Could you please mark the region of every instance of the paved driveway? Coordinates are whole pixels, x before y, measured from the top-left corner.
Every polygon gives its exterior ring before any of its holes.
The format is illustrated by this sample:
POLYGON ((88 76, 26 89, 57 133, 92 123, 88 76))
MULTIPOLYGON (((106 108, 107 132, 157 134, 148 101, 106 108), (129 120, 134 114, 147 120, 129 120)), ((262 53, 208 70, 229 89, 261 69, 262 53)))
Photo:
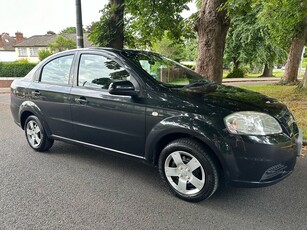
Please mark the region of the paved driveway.
POLYGON ((90 149, 58 142, 57 141, 49 153, 36 153, 28 147, 22 131, 13 123, 9 110, 9 95, 0 95, 0 229, 170 229, 286 229, 307 230, 307 157, 299 159, 294 173, 285 180, 271 187, 254 189, 228 188, 219 191, 210 200, 195 204, 182 201, 170 195, 161 183, 157 170, 131 159, 106 154, 90 149))

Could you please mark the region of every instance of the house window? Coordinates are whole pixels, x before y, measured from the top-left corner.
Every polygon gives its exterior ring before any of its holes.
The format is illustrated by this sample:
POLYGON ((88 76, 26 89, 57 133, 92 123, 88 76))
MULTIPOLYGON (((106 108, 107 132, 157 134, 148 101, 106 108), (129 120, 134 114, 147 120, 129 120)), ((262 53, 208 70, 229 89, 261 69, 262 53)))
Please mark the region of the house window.
POLYGON ((30 56, 33 57, 38 57, 38 48, 30 48, 30 56))
POLYGON ((28 56, 27 53, 27 49, 25 48, 18 48, 18 52, 20 57, 27 57, 28 56))

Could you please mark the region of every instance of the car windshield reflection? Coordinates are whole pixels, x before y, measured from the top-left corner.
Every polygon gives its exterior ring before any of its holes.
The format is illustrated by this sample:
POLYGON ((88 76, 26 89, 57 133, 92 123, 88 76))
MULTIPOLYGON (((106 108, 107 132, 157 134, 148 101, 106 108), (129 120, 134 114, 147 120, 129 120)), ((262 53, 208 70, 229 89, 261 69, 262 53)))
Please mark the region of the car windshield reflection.
POLYGON ((139 67, 140 67, 150 75, 154 79, 166 87, 171 88, 181 88, 190 85, 192 88, 194 83, 197 83, 197 86, 206 84, 211 83, 211 81, 205 79, 200 75, 187 68, 176 62, 169 59, 158 54, 149 52, 133 51, 123 52, 123 55, 139 67))

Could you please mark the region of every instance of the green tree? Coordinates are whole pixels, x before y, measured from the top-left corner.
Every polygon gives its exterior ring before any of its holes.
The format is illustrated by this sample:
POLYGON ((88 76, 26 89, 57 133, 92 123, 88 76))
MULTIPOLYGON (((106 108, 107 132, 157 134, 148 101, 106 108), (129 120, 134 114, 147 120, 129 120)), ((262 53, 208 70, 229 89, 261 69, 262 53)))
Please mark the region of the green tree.
POLYGON ((54 53, 55 52, 59 52, 67 50, 76 48, 76 42, 74 40, 66 38, 62 36, 57 36, 55 42, 49 45, 50 50, 54 53))
POLYGON ((92 24, 92 30, 89 35, 89 39, 96 45, 117 48, 123 48, 124 44, 124 13, 125 7, 124 0, 110 0, 100 12, 102 15, 99 21, 92 24))
MULTIPOLYGON (((65 34, 76 34, 76 27, 66 27, 66 28, 60 31, 59 33, 60 35, 65 34)), ((85 33, 89 33, 91 30, 91 25, 86 26, 84 29, 83 27, 83 32, 85 33)))
POLYGON ((48 56, 52 55, 52 52, 49 50, 39 50, 38 53, 39 60, 41 61, 48 57, 48 56))
MULTIPOLYGON (((297 73, 299 60, 303 45, 305 43, 307 30, 306 28, 307 20, 306 16, 307 12, 306 8, 307 0, 274 0, 270 1, 258 0, 202 0, 200 6, 199 17, 196 26, 199 42, 199 51, 196 71, 208 78, 221 83, 222 75, 222 69, 223 61, 221 57, 224 51, 225 40, 230 21, 237 15, 245 11, 254 3, 259 3, 263 5, 263 9, 256 17, 261 18, 263 25, 268 27, 269 34, 278 41, 288 42, 290 48, 284 77, 286 81, 292 81, 297 79, 297 73)), ((276 45, 282 48, 286 46, 278 44, 276 45)))
POLYGON ((287 54, 286 51, 273 43, 269 32, 268 27, 259 22, 257 15, 264 9, 262 4, 257 3, 251 5, 235 15, 232 16, 230 29, 229 30, 226 41, 226 47, 224 57, 227 62, 232 62, 234 67, 233 70, 234 72, 239 69, 241 64, 258 65, 264 65, 264 70, 261 76, 265 77, 272 76, 272 72, 274 64, 284 62, 287 54))
POLYGON ((175 44, 169 39, 167 38, 162 38, 162 40, 157 42, 153 44, 152 49, 152 50, 165 56, 174 60, 179 61, 183 58, 181 56, 182 52, 182 47, 179 46, 181 45, 175 44))
MULTIPOLYGON (((75 34, 76 32, 76 27, 66 27, 65 29, 61 30, 59 34, 66 34, 64 33, 68 34, 66 33, 71 34, 75 34)), ((84 32, 84 29, 83 30, 84 32)))
POLYGON ((285 71, 283 78, 284 82, 293 82, 297 81, 298 71, 301 55, 304 45, 307 39, 307 0, 273 0, 269 1, 259 0, 264 6, 263 11, 259 14, 259 18, 261 18, 263 24, 268 26, 271 34, 277 44, 284 46, 289 48, 288 56, 285 71))
POLYGON ((183 45, 184 45, 183 55, 184 57, 184 61, 191 61, 195 62, 197 57, 198 52, 197 48, 198 44, 197 43, 197 39, 195 38, 189 38, 185 40, 183 45))
POLYGON ((151 50, 155 52, 159 53, 169 58, 179 62, 182 61, 190 61, 194 62, 196 60, 197 50, 197 40, 192 38, 190 38, 179 40, 172 40, 167 36, 168 32, 169 31, 165 31, 163 38, 152 43, 152 45, 151 50))
POLYGON ((191 0, 176 0, 162 1, 142 0, 138 1, 128 0, 111 0, 101 11, 102 15, 99 22, 94 23, 92 29, 90 36, 90 40, 97 45, 102 46, 108 46, 116 48, 121 48, 125 45, 131 47, 139 46, 148 47, 152 46, 152 43, 163 38, 165 31, 168 31, 167 36, 172 40, 181 39, 181 36, 184 32, 184 20, 180 14, 184 9, 188 9, 186 3, 191 0))

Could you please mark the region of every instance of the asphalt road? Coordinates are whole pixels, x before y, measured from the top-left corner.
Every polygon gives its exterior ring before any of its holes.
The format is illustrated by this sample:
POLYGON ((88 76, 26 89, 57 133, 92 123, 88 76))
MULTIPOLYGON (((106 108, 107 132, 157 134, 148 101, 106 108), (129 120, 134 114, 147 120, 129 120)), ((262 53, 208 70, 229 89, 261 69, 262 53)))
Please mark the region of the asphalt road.
POLYGON ((189 203, 176 198, 170 194, 160 181, 157 170, 129 158, 109 155, 95 150, 58 142, 53 147, 48 153, 38 153, 30 149, 27 144, 22 130, 13 123, 9 109, 9 95, 3 93, 0 98, 0 229, 148 229, 266 229, 276 229, 307 230, 307 157, 298 159, 295 172, 285 180, 271 187, 254 189, 228 188, 219 191, 207 201, 196 203, 189 203))

